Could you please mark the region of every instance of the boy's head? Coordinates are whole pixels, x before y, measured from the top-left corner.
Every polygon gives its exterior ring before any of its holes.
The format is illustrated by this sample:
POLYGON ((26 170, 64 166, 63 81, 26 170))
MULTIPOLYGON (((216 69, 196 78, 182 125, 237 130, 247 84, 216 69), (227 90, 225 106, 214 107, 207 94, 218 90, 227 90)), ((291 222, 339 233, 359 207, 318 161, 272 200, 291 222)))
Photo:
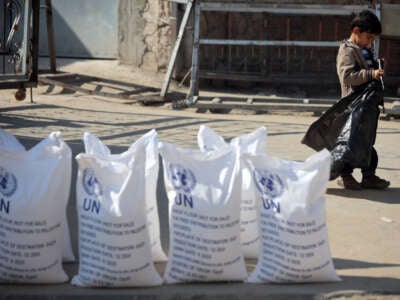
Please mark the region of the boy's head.
POLYGON ((351 23, 352 36, 351 37, 360 47, 364 47, 369 46, 376 37, 380 34, 382 30, 381 23, 377 17, 374 13, 368 10, 363 10, 356 15, 353 19, 351 23))

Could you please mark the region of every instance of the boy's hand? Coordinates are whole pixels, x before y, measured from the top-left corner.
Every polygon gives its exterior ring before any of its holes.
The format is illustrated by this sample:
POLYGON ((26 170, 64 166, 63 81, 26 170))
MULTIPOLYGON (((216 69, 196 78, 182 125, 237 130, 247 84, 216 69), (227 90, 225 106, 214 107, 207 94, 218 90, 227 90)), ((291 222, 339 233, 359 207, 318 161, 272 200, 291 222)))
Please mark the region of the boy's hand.
POLYGON ((375 80, 380 80, 380 76, 383 76, 384 74, 384 70, 382 69, 378 69, 373 71, 373 76, 375 80))

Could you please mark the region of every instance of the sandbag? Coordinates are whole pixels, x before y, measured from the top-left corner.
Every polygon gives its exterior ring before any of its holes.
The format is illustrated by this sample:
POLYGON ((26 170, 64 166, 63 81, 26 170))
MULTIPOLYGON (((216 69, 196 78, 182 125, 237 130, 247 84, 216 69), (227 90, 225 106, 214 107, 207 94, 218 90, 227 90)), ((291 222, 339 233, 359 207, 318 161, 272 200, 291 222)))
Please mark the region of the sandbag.
POLYGON ((21 144, 15 136, 7 132, 0 128, 0 150, 4 150, 10 152, 14 151, 15 152, 21 152, 26 151, 25 147, 21 144))
POLYGON ((18 145, 18 140, 1 131, 0 165, 0 282, 14 283, 45 284, 66 282, 68 278, 62 267, 62 257, 64 245, 65 229, 65 212, 69 196, 71 176, 71 150, 63 141, 59 132, 53 132, 45 139, 28 151, 18 145))
POLYGON ((243 281, 247 276, 240 240, 240 194, 241 190, 240 163, 238 153, 233 147, 227 147, 221 150, 209 152, 202 152, 198 150, 178 148, 168 143, 160 143, 160 153, 163 159, 164 181, 169 203, 169 214, 170 234, 169 257, 164 276, 164 282, 169 283, 221 281, 243 281))
MULTIPOLYGON (((241 239, 243 254, 245 258, 257 258, 259 250, 258 209, 257 197, 250 170, 245 164, 241 164, 242 189, 241 190, 241 218, 241 239)), ((259 154, 265 153, 267 148, 266 143, 267 131, 265 127, 261 127, 251 133, 243 135, 235 138, 231 140, 230 145, 240 147, 240 153, 259 154)), ((206 126, 202 125, 199 129, 197 139, 201 151, 215 151, 229 145, 225 142, 223 138, 206 126)))
POLYGON ((84 139, 85 153, 86 153, 111 162, 119 162, 123 164, 128 164, 136 151, 132 151, 140 145, 142 145, 146 148, 145 165, 145 198, 148 229, 150 236, 152 260, 157 262, 166 261, 167 258, 162 248, 160 237, 160 227, 157 200, 156 196, 159 167, 158 138, 157 132, 153 129, 141 137, 134 143, 130 146, 128 150, 119 154, 112 154, 109 148, 105 145, 95 136, 89 132, 84 133, 84 139))
MULTIPOLYGON (((72 284, 85 287, 120 287, 153 286, 160 285, 162 281, 153 264, 151 253, 151 245, 147 222, 146 207, 146 143, 139 142, 132 145, 128 151, 116 157, 109 155, 105 156, 92 154, 96 151, 86 150, 91 154, 85 153, 78 154, 76 158, 78 165, 78 174, 76 187, 79 228, 79 273, 72 279, 72 284)), ((87 143, 89 135, 85 133, 87 143)))
POLYGON ((327 282, 340 280, 336 274, 330 252, 328 234, 325 213, 325 193, 330 171, 330 153, 326 150, 322 150, 303 162, 288 161, 264 155, 244 155, 245 159, 251 168, 254 180, 260 199, 260 230, 261 234, 260 255, 256 267, 247 280, 253 283, 327 282))
MULTIPOLYGON (((0 151, 6 151, 12 153, 17 157, 19 152, 26 153, 25 147, 20 143, 16 137, 12 135, 1 129, 0 130, 0 151)), ((68 222, 67 215, 65 215, 63 222, 64 233, 63 256, 63 262, 75 262, 75 257, 72 249, 71 240, 68 222)), ((71 166, 66 171, 66 175, 71 173, 71 166)), ((66 183, 70 182, 70 178, 66 183)), ((69 196, 69 190, 68 193, 69 196)))

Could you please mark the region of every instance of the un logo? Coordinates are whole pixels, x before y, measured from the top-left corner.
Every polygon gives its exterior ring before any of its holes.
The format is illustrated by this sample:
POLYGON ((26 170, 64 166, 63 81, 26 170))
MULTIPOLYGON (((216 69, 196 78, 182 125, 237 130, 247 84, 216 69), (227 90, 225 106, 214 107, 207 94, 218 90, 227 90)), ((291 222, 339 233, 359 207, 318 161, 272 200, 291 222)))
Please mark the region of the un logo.
POLYGON ((0 192, 3 196, 8 197, 12 196, 15 192, 17 188, 17 180, 15 176, 4 168, 0 166, 0 192))
POLYGON ((270 199, 274 199, 282 194, 284 189, 284 184, 281 178, 276 174, 271 173, 266 170, 255 169, 253 173, 253 177, 257 188, 262 195, 270 199))
POLYGON ((100 183, 95 175, 94 170, 90 168, 86 168, 83 173, 83 177, 82 182, 84 189, 88 195, 92 196, 94 195, 99 196, 103 194, 102 188, 100 183))
POLYGON ((196 184, 196 179, 193 173, 190 169, 186 169, 182 166, 178 164, 170 164, 169 169, 170 173, 170 177, 173 185, 176 190, 182 190, 187 193, 190 193, 194 188, 196 184))

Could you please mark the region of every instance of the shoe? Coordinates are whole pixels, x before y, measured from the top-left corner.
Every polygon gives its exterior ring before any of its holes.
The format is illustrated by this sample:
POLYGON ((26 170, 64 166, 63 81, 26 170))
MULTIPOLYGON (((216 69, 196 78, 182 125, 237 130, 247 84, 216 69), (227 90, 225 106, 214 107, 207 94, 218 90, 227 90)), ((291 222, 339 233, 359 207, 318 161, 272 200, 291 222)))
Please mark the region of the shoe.
POLYGON ((370 189, 385 189, 390 186, 390 182, 380 178, 379 177, 375 175, 370 175, 372 176, 364 177, 362 180, 361 185, 363 188, 370 189))
POLYGON ((346 189, 353 190, 361 190, 362 187, 360 183, 356 181, 354 177, 351 175, 343 175, 345 176, 341 176, 337 181, 338 184, 346 189))

